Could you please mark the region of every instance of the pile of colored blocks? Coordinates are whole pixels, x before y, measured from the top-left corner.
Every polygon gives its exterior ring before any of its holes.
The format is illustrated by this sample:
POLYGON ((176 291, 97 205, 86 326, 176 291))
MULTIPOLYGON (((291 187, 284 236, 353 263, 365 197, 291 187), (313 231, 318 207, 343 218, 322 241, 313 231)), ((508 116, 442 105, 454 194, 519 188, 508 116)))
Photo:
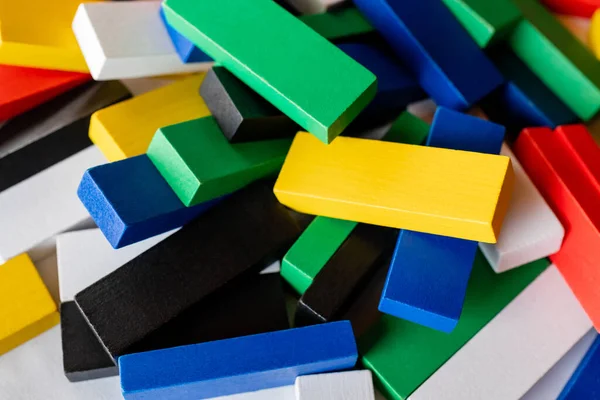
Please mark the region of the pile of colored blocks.
POLYGON ((81 399, 361 400, 600 399, 600 148, 596 141, 600 103, 600 0, 166 0, 162 1, 0 0, 0 396, 0 400, 81 399))

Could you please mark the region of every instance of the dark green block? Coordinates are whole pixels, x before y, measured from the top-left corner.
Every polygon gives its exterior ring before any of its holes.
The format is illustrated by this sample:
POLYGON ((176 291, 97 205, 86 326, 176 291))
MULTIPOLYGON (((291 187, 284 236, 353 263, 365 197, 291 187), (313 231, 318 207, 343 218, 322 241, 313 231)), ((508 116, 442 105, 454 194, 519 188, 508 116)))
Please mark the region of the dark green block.
POLYGON ((384 136, 383 140, 392 142, 410 144, 419 145, 423 144, 426 140, 429 132, 430 126, 424 121, 410 113, 405 111, 394 121, 388 132, 384 136))
POLYGON ((298 18, 315 31, 325 38, 333 42, 340 40, 371 33, 375 31, 371 25, 356 8, 351 7, 319 14, 304 15, 298 18))

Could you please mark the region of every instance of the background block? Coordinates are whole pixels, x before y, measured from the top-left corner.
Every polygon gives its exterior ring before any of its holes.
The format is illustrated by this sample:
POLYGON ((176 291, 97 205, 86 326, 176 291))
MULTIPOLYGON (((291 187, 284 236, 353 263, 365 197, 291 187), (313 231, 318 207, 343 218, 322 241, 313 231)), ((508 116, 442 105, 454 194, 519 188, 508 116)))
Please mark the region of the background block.
POLYGON ((295 387, 297 400, 375 400, 371 371, 362 371, 353 371, 303 376, 296 378, 295 387))
POLYGON ((600 6, 600 2, 597 0, 542 0, 542 3, 547 7, 553 11, 562 14, 575 15, 589 18, 600 6))
POLYGON ((197 47, 189 40, 168 24, 162 8, 160 6, 160 16, 176 51, 181 61, 185 63, 208 62, 213 62, 212 58, 197 47))
POLYGON ((565 387, 559 398, 560 400, 573 399, 596 399, 600 397, 599 384, 600 354, 600 339, 597 337, 579 366, 565 387))
POLYGON ((371 25, 357 9, 352 7, 336 9, 327 12, 300 16, 299 19, 318 33, 325 38, 335 43, 338 42, 357 39, 355 38, 369 34, 374 33, 374 29, 371 25))
POLYGON ((401 113, 399 117, 395 120, 386 134, 384 140, 393 142, 419 145, 424 144, 429 133, 430 128, 429 124, 407 111, 401 113))

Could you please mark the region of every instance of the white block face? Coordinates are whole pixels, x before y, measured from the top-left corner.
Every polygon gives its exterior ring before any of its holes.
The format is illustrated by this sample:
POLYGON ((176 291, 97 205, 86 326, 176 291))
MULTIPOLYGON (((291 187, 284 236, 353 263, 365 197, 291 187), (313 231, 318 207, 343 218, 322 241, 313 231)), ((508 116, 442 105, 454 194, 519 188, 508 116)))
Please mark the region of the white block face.
POLYGON ((99 229, 92 229, 82 231, 70 232, 62 234, 57 237, 57 251, 60 297, 61 302, 72 301, 77 293, 86 288, 168 237, 178 230, 174 230, 116 250, 112 248, 99 229))
POLYGON ((556 268, 553 264, 546 270, 447 362, 410 396, 409 400, 456 400, 505 400, 520 399, 592 328, 592 324, 556 268))
POLYGON ((95 80, 105 80, 135 78, 202 71, 210 68, 213 63, 183 63, 179 57, 160 16, 160 1, 127 1, 125 2, 110 2, 84 3, 80 5, 73 21, 72 28, 90 71, 95 80))
POLYGON ((494 270, 500 273, 556 253, 560 248, 564 235, 564 230, 560 222, 527 175, 515 156, 505 143, 500 154, 510 157, 515 174, 515 184, 510 204, 497 243, 493 244, 480 243, 480 248, 494 270))
POLYGON ((0 263, 29 250, 60 233, 83 223, 89 219, 89 214, 77 197, 77 189, 84 172, 89 168, 106 163, 106 159, 95 146, 91 146, 0 193, 0 263))
POLYGON ((371 372, 367 370, 361 371, 353 371, 301 376, 297 378, 295 383, 296 395, 296 400, 375 400, 374 390, 371 372))

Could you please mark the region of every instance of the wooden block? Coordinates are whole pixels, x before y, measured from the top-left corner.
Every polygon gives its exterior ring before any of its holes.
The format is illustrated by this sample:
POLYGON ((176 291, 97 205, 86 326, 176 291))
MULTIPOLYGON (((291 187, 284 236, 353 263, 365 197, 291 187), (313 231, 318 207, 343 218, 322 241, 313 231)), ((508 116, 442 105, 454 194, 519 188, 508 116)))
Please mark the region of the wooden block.
POLYGON ((75 300, 96 333, 110 353, 115 357, 125 354, 128 348, 178 315, 190 306, 245 272, 277 255, 299 235, 299 229, 283 206, 279 205, 266 184, 257 183, 229 197, 175 234, 75 296, 75 300), (155 313, 156 301, 160 302, 161 314, 155 313), (168 302, 164 299, 162 293, 169 293, 168 302))
POLYGON ((386 141, 409 144, 420 145, 424 143, 429 133, 430 125, 407 111, 405 111, 395 120, 388 131, 385 136, 386 141))
POLYGON ((362 370, 360 371, 352 371, 302 376, 296 378, 295 386, 296 396, 297 400, 375 400, 371 371, 362 370))
POLYGON ((541 2, 549 9, 557 13, 578 16, 588 18, 590 18, 596 10, 600 8, 600 1, 596 0, 542 0, 541 2))
MULTIPOLYGON (((600 13, 596 12, 592 15, 590 27, 588 34, 589 44, 591 49, 597 58, 600 58, 600 13)), ((600 8, 600 3, 597 7, 600 8)))
POLYGON ((68 90, 89 80, 89 75, 81 73, 68 72, 10 66, 11 65, 0 65, 0 79, 2 82, 2 92, 0 95, 0 120, 7 120, 33 108, 38 105, 68 90))
POLYGON ((176 51, 181 61, 185 63, 212 62, 213 59, 196 46, 188 39, 182 35, 169 24, 165 17, 164 10, 160 6, 160 16, 176 51))
POLYGON ((0 265, 0 293, 3 305, 0 311, 0 355, 4 354, 49 329, 59 322, 59 318, 56 305, 50 295, 31 260, 27 254, 22 254, 0 265))
POLYGON ((303 14, 314 14, 323 13, 329 9, 334 8, 338 6, 342 6, 348 0, 282 0, 290 4, 298 11, 303 14))
POLYGON ((328 147, 311 138, 309 134, 300 132, 295 138, 275 186, 274 191, 280 202, 300 212, 379 225, 487 242, 495 242, 507 207, 513 180, 513 174, 508 157, 359 139, 340 137, 328 147), (483 181, 488 182, 489 186, 483 187, 479 184, 483 181), (440 198, 431 193, 444 193, 440 198))
POLYGON ((589 35, 588 35, 591 23, 589 16, 588 18, 573 16, 562 14, 554 14, 557 20, 582 43, 589 48, 589 35))
POLYGON ((215 66, 207 74, 200 88, 200 93, 208 108, 226 137, 231 143, 292 137, 301 129, 298 125, 255 92, 223 67, 215 66))
POLYGON ((95 80, 110 80, 195 72, 209 69, 212 63, 208 62, 186 63, 182 62, 160 17, 161 1, 137 1, 135 2, 113 2, 83 3, 78 9, 72 24, 73 30, 91 73, 95 80))
POLYGON ((95 167, 85 172, 77 190, 77 195, 112 247, 118 249, 133 244, 182 226, 190 222, 219 201, 218 199, 199 204, 193 207, 186 207, 179 199, 146 155, 142 155, 95 167))
POLYGON ((184 400, 219 396, 287 385, 292 384, 297 376, 353 367, 357 359, 356 345, 350 324, 346 321, 218 341, 163 350, 129 355, 119 358, 123 394, 126 400, 142 398, 153 399, 172 397, 184 400), (302 352, 290 352, 290 348, 303 348, 302 352))
POLYGON ((519 399, 588 332, 592 325, 556 268, 552 266, 545 271, 424 383, 409 398, 413 400, 437 398, 435 399, 519 399))
POLYGON ((563 227, 558 219, 539 192, 509 147, 505 144, 502 148, 502 154, 511 158, 512 163, 515 174, 515 186, 506 217, 500 235, 496 244, 479 243, 479 247, 496 273, 504 272, 511 269, 551 255, 559 251, 565 232, 563 227))
POLYGON ((455 109, 467 109, 476 103, 502 83, 502 77, 445 5, 441 1, 433 0, 410 2, 399 0, 355 0, 355 4, 376 29, 380 32, 411 71, 417 78, 422 88, 440 105, 455 109), (440 38, 448 38, 443 46, 439 46, 440 38))
POLYGON ((0 194, 0 220, 3 221, 0 227, 0 260, 7 260, 23 252, 28 251, 45 240, 54 236, 89 219, 89 215, 75 195, 79 179, 88 168, 105 162, 104 158, 97 148, 91 146, 58 163, 6 190, 0 194))
POLYGON ((0 18, 0 36, 2 40, 0 47, 0 64, 47 69, 80 72, 88 72, 87 66, 71 29, 71 23, 81 0, 61 0, 60 4, 50 3, 44 0, 33 0, 26 2, 4 2, 0 18))
POLYGON ((273 2, 265 1, 258 4, 249 0, 229 0, 212 3, 192 4, 184 0, 168 0, 163 5, 168 22, 250 87, 304 128, 326 143, 331 142, 350 123, 375 95, 376 79, 374 75, 337 49, 325 39, 273 2), (303 77, 300 81, 292 71, 297 71, 303 77), (311 87, 310 93, 306 91, 306 87, 311 87))
POLYGON ((227 141, 214 118, 211 116, 161 128, 156 133, 148 149, 148 157, 184 205, 191 207, 233 192, 256 180, 276 174, 281 167, 291 143, 290 139, 251 142, 232 145, 227 141))
POLYGON ((396 230, 364 224, 360 224, 350 233, 346 239, 318 273, 311 284, 299 300, 295 315, 295 326, 301 326, 326 322, 339 319, 347 306, 352 302, 352 298, 361 288, 366 280, 370 279, 381 265, 380 260, 388 258, 397 234, 396 230))
POLYGON ((565 28, 540 4, 536 1, 526 0, 513 0, 526 19, 519 24, 509 39, 509 43, 512 49, 517 55, 547 86, 556 95, 571 108, 578 117, 586 121, 592 118, 600 108, 600 64, 593 54, 565 28), (553 62, 538 62, 543 59, 551 59, 553 62))
POLYGON ((109 161, 116 161, 140 155, 145 153, 156 130, 162 127, 210 115, 204 101, 197 93, 205 74, 201 74, 190 77, 124 102, 119 103, 94 113, 90 124, 89 135, 92 141, 102 152, 109 161))
POLYGON ((328 12, 305 15, 298 17, 301 21, 325 38, 333 42, 345 41, 369 34, 374 33, 374 28, 355 7, 349 7, 336 10, 332 10, 328 12))
POLYGON ((396 400, 405 399, 411 394, 496 315, 549 265, 545 259, 537 261, 524 268, 516 269, 500 275, 495 274, 480 253, 476 257, 461 317, 455 330, 448 334, 392 317, 384 315, 378 324, 359 341, 363 365, 372 371, 378 384, 388 399, 396 400), (410 360, 407 362, 398 362, 398 360, 410 360))
POLYGON ((600 398, 600 391, 598 387, 598 380, 600 365, 600 338, 597 336, 592 345, 571 378, 568 382, 558 398, 559 400, 576 399, 596 399, 600 398))

